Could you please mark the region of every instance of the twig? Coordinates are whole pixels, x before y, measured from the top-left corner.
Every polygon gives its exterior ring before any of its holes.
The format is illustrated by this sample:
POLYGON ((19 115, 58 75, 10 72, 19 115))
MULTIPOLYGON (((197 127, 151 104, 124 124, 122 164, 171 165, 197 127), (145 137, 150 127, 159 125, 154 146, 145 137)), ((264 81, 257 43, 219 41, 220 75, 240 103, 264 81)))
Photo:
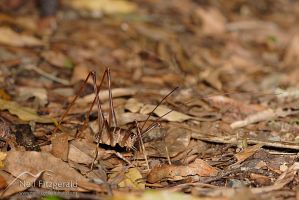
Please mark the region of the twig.
POLYGON ((24 67, 28 70, 32 70, 45 77, 56 82, 60 83, 64 85, 70 85, 70 82, 66 80, 62 79, 59 78, 46 72, 41 69, 36 67, 37 66, 30 65, 28 65, 24 67))

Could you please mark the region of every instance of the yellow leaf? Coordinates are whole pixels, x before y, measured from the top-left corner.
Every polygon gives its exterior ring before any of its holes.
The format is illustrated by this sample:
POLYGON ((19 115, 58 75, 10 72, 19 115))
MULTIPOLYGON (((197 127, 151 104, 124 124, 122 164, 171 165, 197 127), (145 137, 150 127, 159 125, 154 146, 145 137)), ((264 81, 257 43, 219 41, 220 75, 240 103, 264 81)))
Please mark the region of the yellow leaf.
POLYGON ((142 182, 142 176, 137 168, 131 168, 125 173, 125 177, 124 180, 119 183, 118 186, 121 187, 127 187, 137 189, 145 189, 145 184, 143 180, 142 182))
POLYGON ((137 6, 134 3, 122 0, 64 0, 63 3, 72 7, 75 9, 80 10, 85 10, 93 12, 102 12, 106 14, 114 14, 121 13, 123 14, 130 13, 136 10, 137 6))
POLYGON ((2 152, 0 152, 0 168, 3 168, 4 167, 4 163, 3 162, 5 159, 7 155, 6 153, 2 152))
POLYGON ((33 121, 41 123, 55 123, 55 121, 56 120, 45 117, 39 116, 36 112, 36 111, 30 108, 26 107, 24 107, 16 103, 16 102, 0 99, 0 110, 7 110, 12 114, 17 115, 21 120, 26 121, 33 121))

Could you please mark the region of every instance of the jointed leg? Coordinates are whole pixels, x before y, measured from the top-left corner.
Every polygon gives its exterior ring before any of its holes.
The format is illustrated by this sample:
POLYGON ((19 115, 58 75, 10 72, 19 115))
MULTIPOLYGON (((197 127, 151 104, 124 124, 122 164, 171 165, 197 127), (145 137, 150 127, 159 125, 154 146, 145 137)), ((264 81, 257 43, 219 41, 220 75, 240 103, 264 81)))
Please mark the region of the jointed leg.
MULTIPOLYGON (((99 101, 98 106, 98 113, 100 110, 101 116, 101 120, 102 120, 100 129, 99 130, 99 131, 102 130, 103 126, 109 133, 109 129, 111 125, 111 119, 113 116, 113 121, 115 126, 117 127, 118 126, 117 122, 113 105, 112 95, 111 86, 111 79, 110 70, 108 67, 104 72, 100 84, 97 88, 94 88, 95 93, 96 95, 87 113, 87 117, 84 122, 80 131, 81 133, 86 127, 88 122, 88 118, 93 108, 94 104, 98 101, 99 101), (102 87, 105 77, 107 77, 108 84, 109 98, 109 106, 110 108, 108 125, 105 121, 103 113, 101 106, 101 102, 99 96, 100 91, 102 87)), ((94 87, 96 84, 96 76, 94 73, 93 77, 93 81, 94 87)), ((101 138, 101 133, 100 131, 99 137, 101 138)))
POLYGON ((147 155, 144 144, 142 138, 141 132, 137 121, 135 121, 137 132, 140 143, 141 148, 144 155, 145 161, 147 166, 147 170, 150 170, 148 161, 147 156, 147 155))
POLYGON ((60 129, 61 124, 66 116, 70 110, 71 108, 74 104, 77 99, 82 92, 86 85, 89 78, 92 74, 92 72, 90 72, 83 83, 81 85, 79 90, 77 94, 72 101, 66 110, 61 117, 56 126, 54 130, 53 129, 54 134, 58 129, 60 129))
POLYGON ((113 102, 113 100, 111 88, 111 77, 110 70, 108 67, 107 72, 108 87, 109 93, 109 104, 110 110, 108 123, 110 128, 111 126, 111 117, 113 121, 113 126, 116 127, 118 127, 118 125, 115 113, 113 102))

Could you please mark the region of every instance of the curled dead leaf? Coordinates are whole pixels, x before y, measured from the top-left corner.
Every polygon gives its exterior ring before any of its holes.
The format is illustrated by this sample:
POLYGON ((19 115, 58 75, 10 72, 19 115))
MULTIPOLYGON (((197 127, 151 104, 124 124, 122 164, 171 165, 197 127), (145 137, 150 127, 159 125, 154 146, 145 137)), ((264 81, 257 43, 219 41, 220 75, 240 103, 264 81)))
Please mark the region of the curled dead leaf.
POLYGON ((6 45, 18 47, 29 47, 42 46, 44 45, 42 41, 32 36, 18 33, 14 31, 7 27, 1 27, 0 30, 0 35, 1 35, 0 39, 0 43, 6 45))
POLYGON ((203 176, 214 176, 218 173, 217 169, 211 166, 207 163, 204 161, 200 159, 196 159, 194 162, 186 166, 182 166, 182 165, 178 166, 172 165, 164 165, 153 168, 150 172, 147 178, 148 183, 153 183, 169 178, 171 179, 176 178, 182 178, 188 176, 194 175, 203 176))

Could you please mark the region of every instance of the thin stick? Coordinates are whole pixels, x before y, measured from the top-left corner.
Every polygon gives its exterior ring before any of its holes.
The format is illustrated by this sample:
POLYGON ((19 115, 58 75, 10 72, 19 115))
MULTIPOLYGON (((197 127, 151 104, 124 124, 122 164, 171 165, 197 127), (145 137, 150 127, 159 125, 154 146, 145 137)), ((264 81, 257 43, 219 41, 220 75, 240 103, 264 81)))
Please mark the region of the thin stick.
POLYGON ((147 118, 143 124, 141 128, 141 132, 143 132, 143 129, 146 123, 152 115, 157 108, 161 105, 164 100, 174 92, 174 91, 178 89, 178 87, 175 88, 162 99, 156 106, 149 114, 147 118))
POLYGON ((51 80, 61 84, 69 86, 70 84, 70 82, 68 81, 57 77, 44 71, 37 67, 32 65, 29 65, 25 67, 28 70, 33 70, 39 74, 51 80))

